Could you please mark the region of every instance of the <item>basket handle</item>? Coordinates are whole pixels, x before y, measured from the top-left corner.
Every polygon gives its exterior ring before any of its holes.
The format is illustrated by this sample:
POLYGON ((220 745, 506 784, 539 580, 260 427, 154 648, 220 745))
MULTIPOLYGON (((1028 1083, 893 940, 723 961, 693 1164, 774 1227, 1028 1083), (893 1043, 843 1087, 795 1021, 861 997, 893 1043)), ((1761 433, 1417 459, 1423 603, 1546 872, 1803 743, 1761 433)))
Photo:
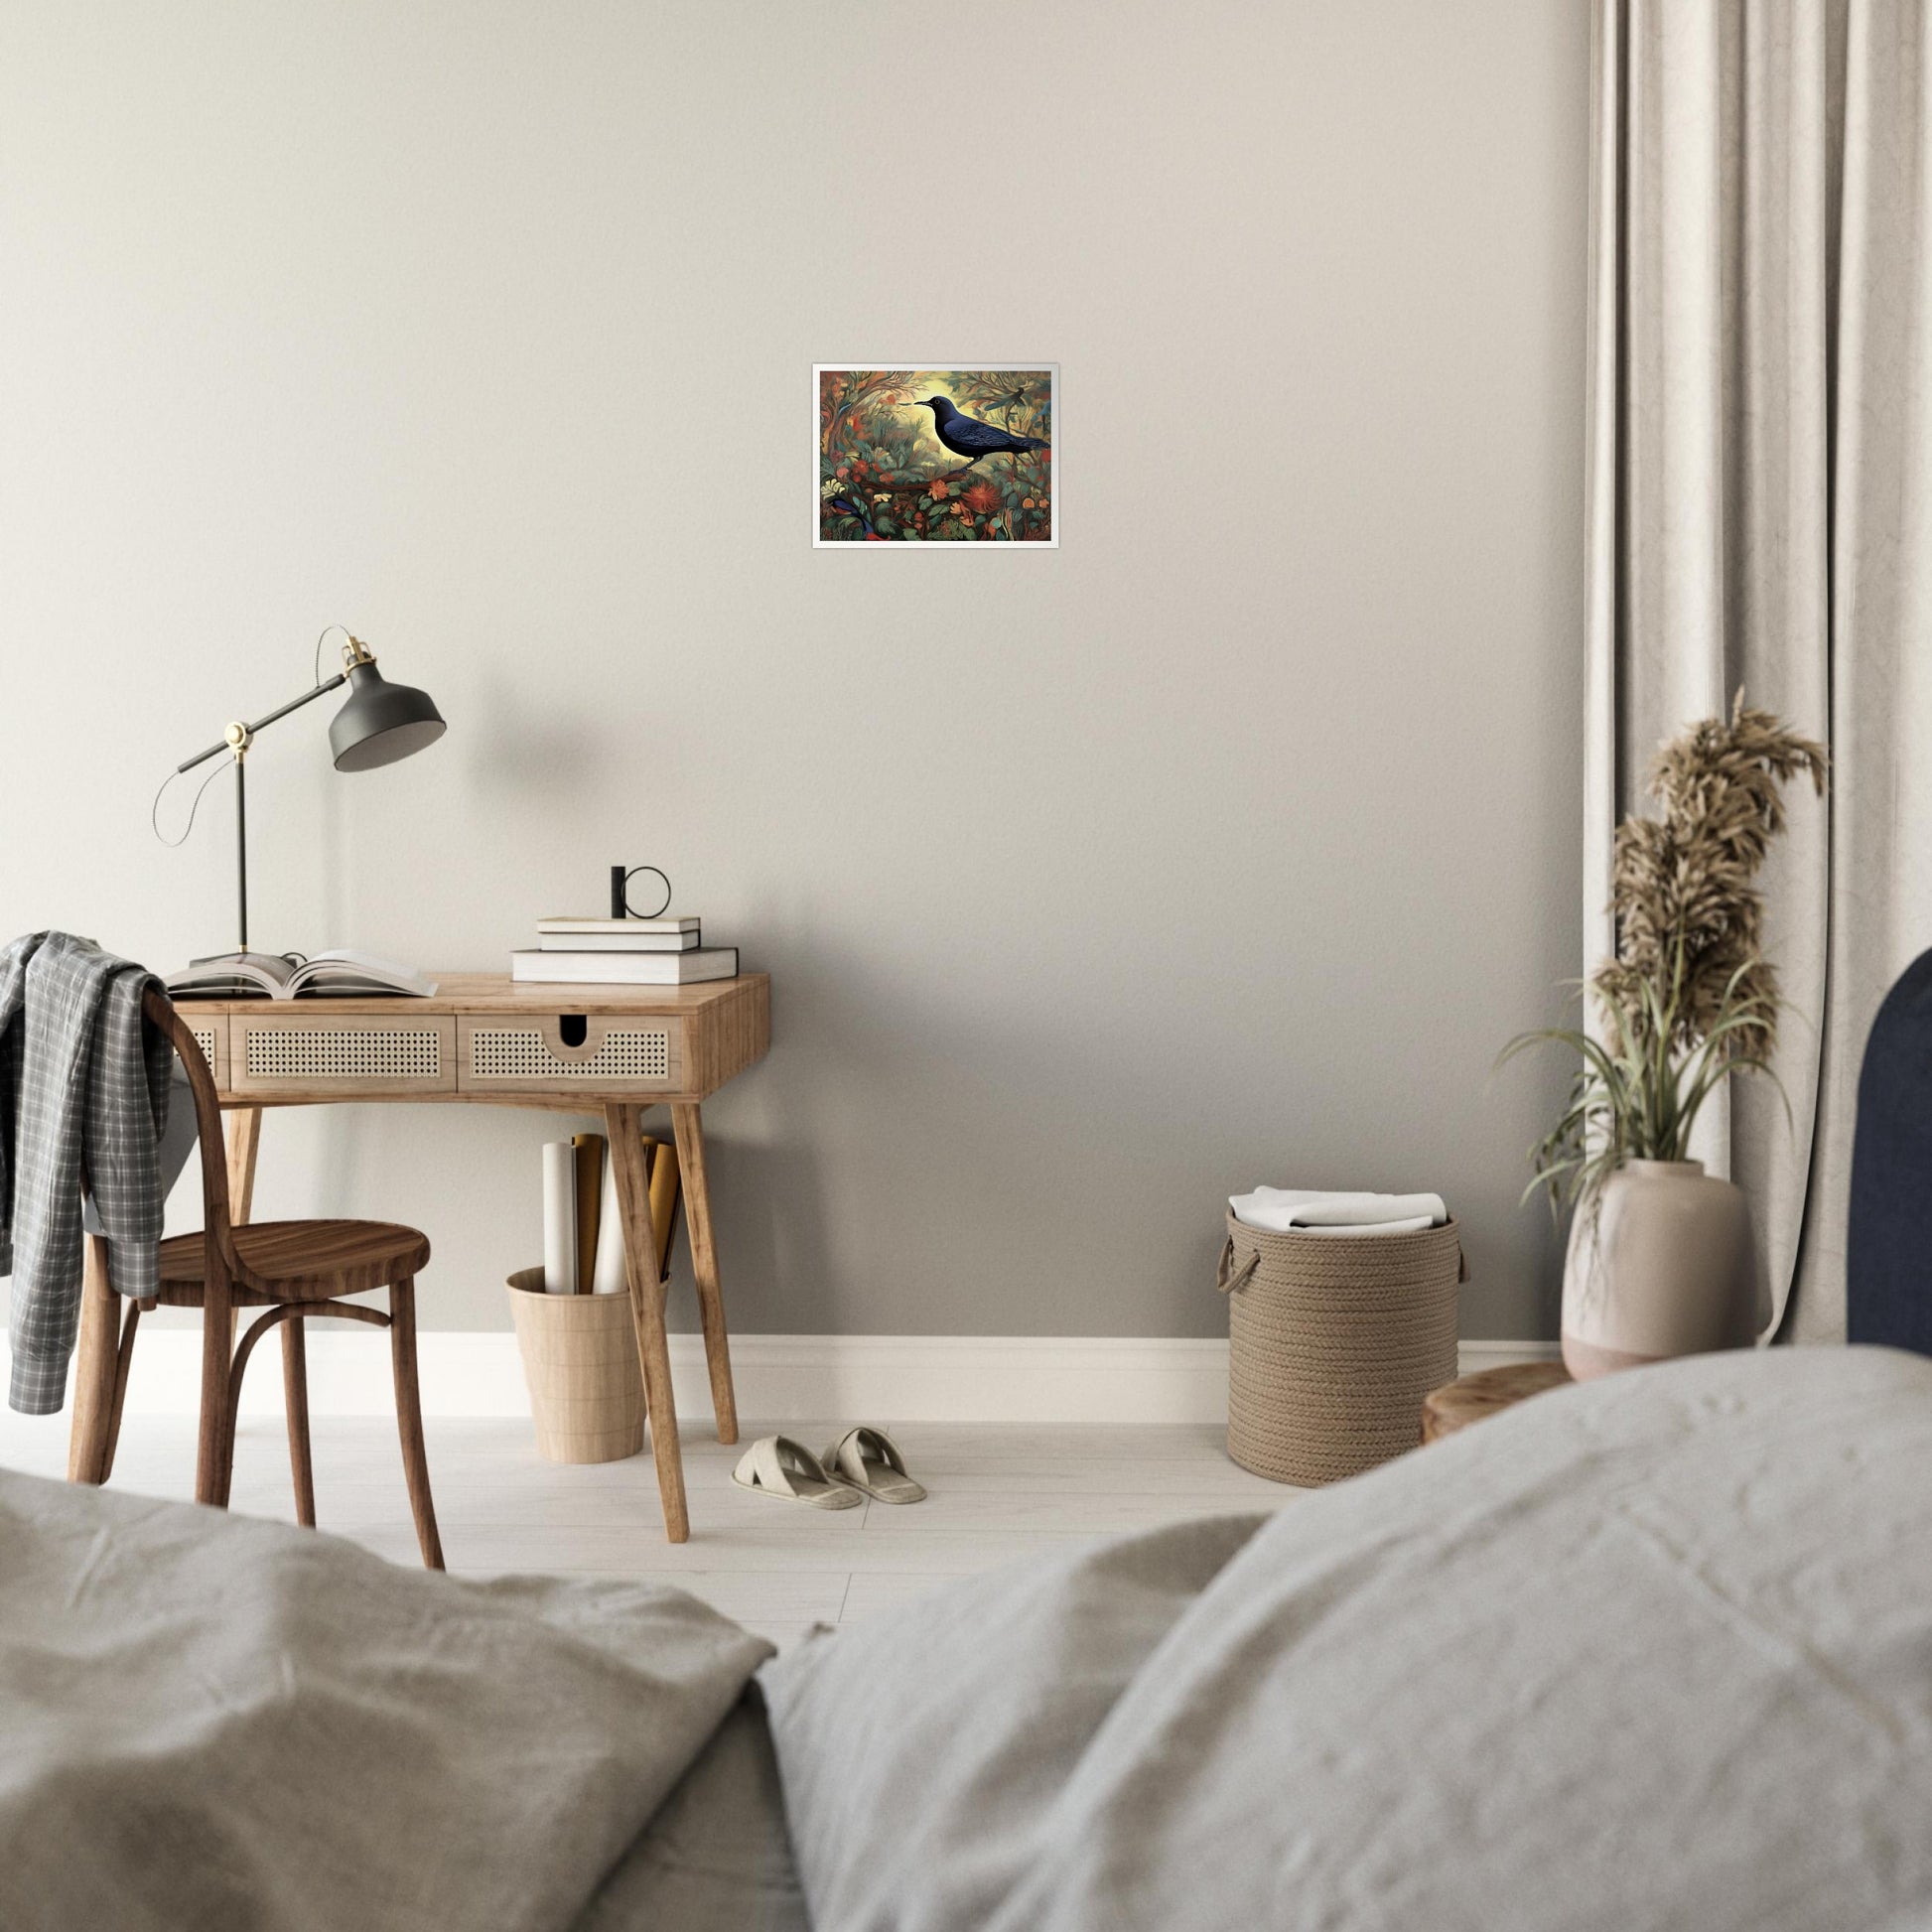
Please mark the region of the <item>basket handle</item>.
POLYGON ((1231 1235, 1226 1241, 1217 1267, 1216 1288, 1223 1295, 1231 1294, 1243 1288, 1259 1266, 1260 1254, 1258 1249, 1238 1271, 1233 1271, 1234 1243, 1231 1235))

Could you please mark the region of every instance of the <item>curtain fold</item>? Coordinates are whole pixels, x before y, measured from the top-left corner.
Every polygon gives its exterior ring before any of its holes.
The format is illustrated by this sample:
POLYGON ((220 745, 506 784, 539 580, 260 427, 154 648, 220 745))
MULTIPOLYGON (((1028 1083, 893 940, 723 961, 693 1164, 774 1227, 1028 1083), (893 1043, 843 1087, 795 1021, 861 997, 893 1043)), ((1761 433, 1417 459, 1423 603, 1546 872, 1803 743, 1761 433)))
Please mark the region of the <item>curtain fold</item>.
POLYGON ((1736 689, 1830 745, 1835 767, 1829 800, 1793 791, 1790 830, 1766 866, 1767 951, 1780 967, 1788 1001, 1777 1067, 1791 1112, 1767 1081, 1739 1078, 1700 1125, 1696 1153, 1745 1187, 1755 1220, 1764 1331, 1803 1341, 1843 1338, 1845 1223, 1857 1079, 1864 1036, 1887 984, 1932 937, 1932 134, 1922 0, 1596 0, 1593 40, 1587 509, 1585 971, 1614 950, 1607 904, 1614 825, 1642 806, 1650 757, 1687 722, 1725 708, 1736 689))

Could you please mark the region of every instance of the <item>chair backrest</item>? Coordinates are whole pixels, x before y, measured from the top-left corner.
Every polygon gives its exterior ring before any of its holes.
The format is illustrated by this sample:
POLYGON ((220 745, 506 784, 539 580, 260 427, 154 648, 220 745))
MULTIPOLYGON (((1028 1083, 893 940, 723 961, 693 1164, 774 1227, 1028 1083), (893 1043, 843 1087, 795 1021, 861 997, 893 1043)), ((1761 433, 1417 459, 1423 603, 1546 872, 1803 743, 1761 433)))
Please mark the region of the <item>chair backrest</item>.
POLYGON ((211 1282, 218 1272, 231 1282, 247 1279, 233 1245, 222 1120, 212 1074, 199 1044, 171 1001, 151 986, 143 997, 143 1016, 170 1040, 188 1076, 196 1114, 203 1183, 205 1239, 207 1245, 207 1275, 211 1282))
POLYGON ((1932 1228, 1925 1211, 1932 1180, 1932 950, 1911 964, 1884 999, 1868 1037, 1860 1080, 1847 1243, 1847 1327, 1849 1341, 1884 1344, 1932 1356, 1932 1228))

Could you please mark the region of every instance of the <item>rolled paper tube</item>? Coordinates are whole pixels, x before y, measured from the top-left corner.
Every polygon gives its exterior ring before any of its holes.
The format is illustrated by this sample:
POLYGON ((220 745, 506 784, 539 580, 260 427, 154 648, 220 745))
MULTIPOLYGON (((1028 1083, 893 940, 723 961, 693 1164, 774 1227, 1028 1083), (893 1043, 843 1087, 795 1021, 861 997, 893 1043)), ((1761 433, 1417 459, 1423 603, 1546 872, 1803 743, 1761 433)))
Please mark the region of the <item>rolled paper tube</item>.
POLYGON ((675 1145, 647 1141, 647 1146, 652 1147, 649 1195, 653 1232, 655 1237, 658 1279, 662 1280, 668 1270, 673 1228, 681 1187, 681 1177, 675 1145))
MULTIPOLYGON (((594 1293, 624 1293, 628 1286, 621 1210, 619 1205, 614 1160, 605 1160, 600 1206, 600 1226, 591 1286, 594 1293)), ((647 1176, 655 1183, 654 1155, 664 1152, 648 1135, 642 1141, 647 1176)), ((663 1246, 661 1238, 658 1243, 660 1254, 663 1246)), ((675 1163, 673 1155, 672 1166, 674 1178, 675 1163)))
POLYGON ((600 1227, 600 1205, 606 1146, 605 1136, 593 1133, 581 1133, 572 1137, 575 1172, 575 1201, 577 1246, 576 1293, 593 1292, 600 1227))
POLYGON ((577 1246, 576 1227, 576 1152, 570 1142, 545 1143, 542 1152, 543 1281, 547 1294, 570 1294, 576 1291, 577 1246))
POLYGON ((618 1197, 614 1160, 607 1160, 604 1168, 600 1204, 600 1221, 594 1271, 591 1284, 592 1292, 600 1294, 622 1294, 628 1289, 621 1220, 618 1197))

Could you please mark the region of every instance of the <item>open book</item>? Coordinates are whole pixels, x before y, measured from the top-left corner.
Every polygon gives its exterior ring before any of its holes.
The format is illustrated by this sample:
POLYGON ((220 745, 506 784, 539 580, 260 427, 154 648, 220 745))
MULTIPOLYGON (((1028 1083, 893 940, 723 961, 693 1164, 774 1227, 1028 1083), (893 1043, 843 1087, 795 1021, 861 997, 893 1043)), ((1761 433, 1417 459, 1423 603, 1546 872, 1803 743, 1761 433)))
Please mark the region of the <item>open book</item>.
POLYGON ((349 949, 337 949, 305 958, 301 955, 229 954, 199 960, 169 976, 164 982, 170 994, 179 997, 295 999, 304 996, 433 996, 438 983, 411 967, 349 949))

